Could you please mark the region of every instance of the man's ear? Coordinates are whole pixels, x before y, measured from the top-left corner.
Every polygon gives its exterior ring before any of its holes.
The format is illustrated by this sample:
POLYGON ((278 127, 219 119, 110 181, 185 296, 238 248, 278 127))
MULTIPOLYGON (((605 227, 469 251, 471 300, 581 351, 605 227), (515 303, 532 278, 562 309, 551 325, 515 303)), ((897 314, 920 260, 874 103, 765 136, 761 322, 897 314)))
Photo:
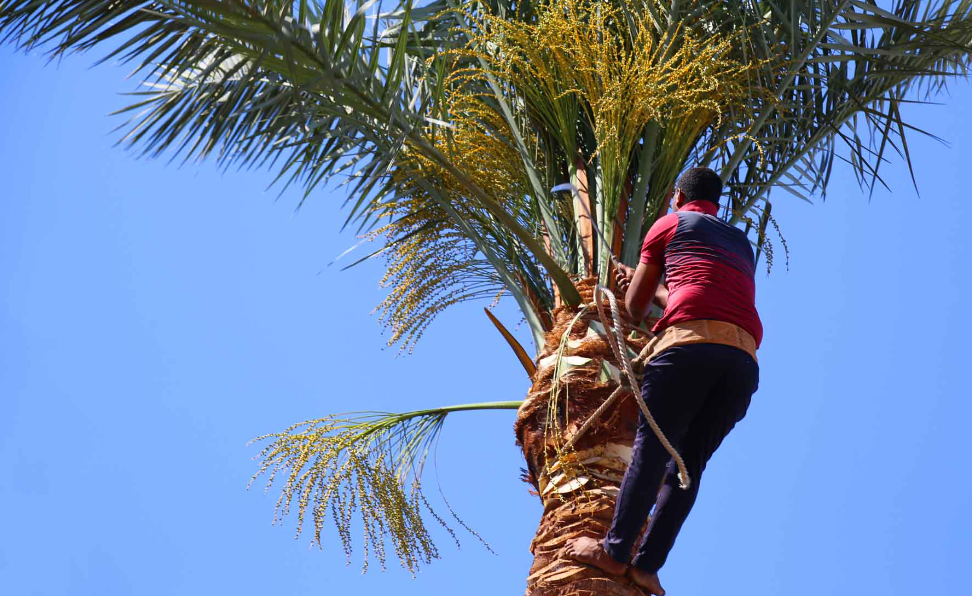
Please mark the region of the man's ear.
POLYGON ((676 211, 686 204, 687 198, 683 191, 680 189, 676 188, 673 195, 674 207, 676 211))

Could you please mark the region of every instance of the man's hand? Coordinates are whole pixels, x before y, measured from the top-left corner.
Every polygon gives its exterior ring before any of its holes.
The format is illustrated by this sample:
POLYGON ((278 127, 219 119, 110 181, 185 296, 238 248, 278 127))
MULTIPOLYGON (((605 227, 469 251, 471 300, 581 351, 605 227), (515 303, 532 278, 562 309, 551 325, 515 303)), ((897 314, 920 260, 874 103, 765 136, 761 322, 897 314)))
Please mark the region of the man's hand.
POLYGON ((660 265, 641 262, 633 272, 630 267, 623 267, 626 271, 622 274, 619 267, 618 280, 621 289, 621 277, 624 276, 625 282, 623 287, 626 291, 625 296, 625 305, 632 320, 637 321, 643 320, 651 310, 651 304, 656 295, 656 291, 663 271, 660 265))
POLYGON ((623 293, 626 293, 630 285, 634 275, 635 270, 632 268, 622 264, 618 264, 615 271, 616 277, 616 286, 619 291, 623 293))

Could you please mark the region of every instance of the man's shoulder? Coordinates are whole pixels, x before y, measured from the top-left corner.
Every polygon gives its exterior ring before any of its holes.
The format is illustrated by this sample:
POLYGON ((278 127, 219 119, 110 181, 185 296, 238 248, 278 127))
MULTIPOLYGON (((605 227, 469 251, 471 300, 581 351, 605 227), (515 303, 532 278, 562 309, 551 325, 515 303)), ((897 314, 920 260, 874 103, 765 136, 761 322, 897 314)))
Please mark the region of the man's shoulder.
POLYGON ((671 226, 676 224, 679 220, 679 212, 672 212, 663 216, 656 220, 652 227, 656 227, 671 226))
POLYGON ((724 229, 728 228, 737 229, 715 215, 711 215, 695 211, 681 211, 671 214, 677 217, 678 226, 690 228, 702 227, 717 228, 724 229))
POLYGON ((645 239, 645 243, 649 243, 657 240, 662 237, 669 236, 677 227, 679 223, 678 213, 674 212, 663 216, 658 219, 653 223, 648 232, 645 239))
POLYGON ((679 223, 694 225, 709 226, 720 229, 733 234, 745 236, 745 234, 742 230, 717 216, 695 211, 681 211, 670 215, 677 215, 679 223))
POLYGON ((676 213, 679 217, 676 237, 683 235, 686 240, 696 241, 720 245, 743 256, 753 259, 754 255, 747 235, 743 230, 715 216, 702 213, 689 211, 676 213))

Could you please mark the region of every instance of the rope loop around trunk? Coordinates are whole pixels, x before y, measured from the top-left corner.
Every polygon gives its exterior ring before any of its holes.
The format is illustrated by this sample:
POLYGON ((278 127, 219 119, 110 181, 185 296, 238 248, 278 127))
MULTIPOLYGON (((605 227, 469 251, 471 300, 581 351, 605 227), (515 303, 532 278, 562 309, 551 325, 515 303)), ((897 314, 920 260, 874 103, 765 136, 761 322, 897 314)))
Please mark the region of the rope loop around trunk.
MULTIPOLYGON (((594 290, 594 299, 602 325, 605 327, 608 343, 624 373, 641 411, 655 435, 677 465, 680 488, 686 491, 691 485, 691 480, 683 459, 658 425, 641 395, 639 380, 632 367, 632 362, 628 357, 622 322, 616 298, 612 292, 605 286, 598 284, 594 290), (611 311, 610 320, 604 308, 602 296, 607 298, 611 311), (613 336, 611 332, 612 326, 614 331, 613 336)), ((623 380, 619 386, 596 410, 569 439, 567 446, 572 446, 575 441, 589 429, 592 425, 624 391, 623 380)))

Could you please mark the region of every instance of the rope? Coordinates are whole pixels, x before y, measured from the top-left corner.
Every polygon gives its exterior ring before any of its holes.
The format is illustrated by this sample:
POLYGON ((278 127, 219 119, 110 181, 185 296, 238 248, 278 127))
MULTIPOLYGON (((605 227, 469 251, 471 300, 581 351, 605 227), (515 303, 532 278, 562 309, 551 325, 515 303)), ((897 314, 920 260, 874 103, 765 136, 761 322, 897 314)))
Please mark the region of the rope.
MULTIPOLYGON (((641 411, 655 435, 677 465, 680 488, 687 489, 691 486, 691 480, 683 460, 656 422, 641 395, 639 382, 627 354, 627 350, 620 313, 615 296, 608 288, 598 284, 593 292, 600 319, 606 330, 608 343, 617 360, 621 366, 641 411), (610 305, 613 325, 609 321, 604 309, 602 295, 607 298, 610 305), (613 337, 610 330, 613 326, 614 332, 613 337)), ((571 447, 578 438, 588 431, 593 424, 626 389, 623 378, 618 387, 595 411, 567 441, 565 448, 571 447)), ((647 349, 636 360, 641 361, 647 358, 647 349)))
MULTIPOLYGON (((652 430, 663 446, 677 464, 680 488, 687 490, 692 483, 683 460, 657 424, 641 396, 640 385, 628 358, 621 317, 614 294, 605 286, 597 284, 594 291, 594 297, 600 319, 607 333, 608 343, 624 371, 640 409, 652 430), (614 325, 615 337, 611 338, 610 325, 604 312, 600 294, 605 295, 610 303, 614 325)), ((617 269, 622 265, 620 261, 613 253, 612 246, 601 234, 590 211, 574 185, 568 183, 559 185, 551 189, 552 192, 571 191, 579 201, 587 215, 597 237, 603 244, 612 263, 617 269)), ((618 387, 581 426, 564 446, 569 448, 617 398, 623 391, 625 383, 621 382, 618 387)), ((650 356, 653 345, 649 344, 635 360, 642 367, 650 356)))
POLYGON ((563 446, 563 450, 567 450, 573 447, 575 441, 588 431, 595 421, 599 419, 602 415, 618 397, 624 393, 626 386, 622 384, 597 408, 571 436, 563 446))

